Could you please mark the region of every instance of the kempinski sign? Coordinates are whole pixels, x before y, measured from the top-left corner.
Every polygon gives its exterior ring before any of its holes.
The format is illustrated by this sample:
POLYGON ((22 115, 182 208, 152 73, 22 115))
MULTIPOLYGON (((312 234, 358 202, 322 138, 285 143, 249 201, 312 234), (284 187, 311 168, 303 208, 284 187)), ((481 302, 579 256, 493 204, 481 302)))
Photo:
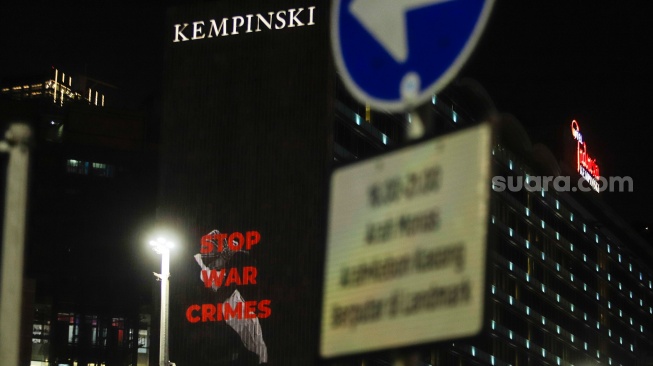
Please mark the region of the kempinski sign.
POLYGON ((173 42, 178 42, 193 41, 208 38, 221 37, 246 33, 260 32, 266 30, 283 30, 281 29, 315 25, 314 17, 315 5, 307 8, 293 8, 285 10, 271 11, 267 13, 247 14, 243 16, 238 15, 230 17, 225 17, 219 20, 213 19, 195 21, 191 23, 184 23, 174 24, 174 35, 173 42))

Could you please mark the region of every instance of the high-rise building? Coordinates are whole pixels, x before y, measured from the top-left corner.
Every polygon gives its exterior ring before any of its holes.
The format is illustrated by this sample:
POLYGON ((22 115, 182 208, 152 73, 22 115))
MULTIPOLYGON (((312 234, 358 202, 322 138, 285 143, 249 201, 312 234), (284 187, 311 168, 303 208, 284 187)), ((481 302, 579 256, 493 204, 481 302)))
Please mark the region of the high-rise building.
POLYGON ((28 219, 26 227, 24 321, 22 365, 40 366, 61 365, 148 365, 152 288, 154 280, 149 269, 141 263, 149 258, 140 251, 141 232, 154 214, 154 193, 151 188, 156 182, 156 145, 147 132, 144 113, 117 109, 105 104, 102 94, 93 90, 80 93, 74 77, 54 68, 44 76, 13 80, 4 80, 0 87, 0 123, 4 126, 14 122, 27 123, 32 129, 28 219))

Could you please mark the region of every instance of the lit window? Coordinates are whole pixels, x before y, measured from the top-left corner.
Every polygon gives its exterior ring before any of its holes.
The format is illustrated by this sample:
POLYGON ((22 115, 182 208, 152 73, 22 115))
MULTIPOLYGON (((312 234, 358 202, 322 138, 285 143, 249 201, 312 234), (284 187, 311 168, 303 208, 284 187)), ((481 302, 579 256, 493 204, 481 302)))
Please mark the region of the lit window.
POLYGON ((93 176, 104 177, 113 177, 114 175, 114 166, 112 165, 101 163, 93 162, 92 165, 92 174, 93 176))
POLYGON ((89 163, 87 162, 72 159, 68 159, 66 165, 66 171, 69 173, 85 175, 88 175, 89 171, 89 163))

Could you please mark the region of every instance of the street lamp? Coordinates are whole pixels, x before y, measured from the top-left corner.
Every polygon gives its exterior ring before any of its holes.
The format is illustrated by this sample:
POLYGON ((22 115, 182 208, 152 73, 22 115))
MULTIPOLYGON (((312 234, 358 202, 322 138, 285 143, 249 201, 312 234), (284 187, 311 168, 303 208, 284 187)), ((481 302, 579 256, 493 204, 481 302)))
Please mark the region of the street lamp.
POLYGON ((161 274, 153 273, 161 283, 161 303, 160 326, 159 364, 159 366, 170 366, 168 351, 168 326, 169 304, 169 275, 170 250, 173 246, 173 243, 165 238, 160 237, 155 240, 151 240, 149 244, 155 252, 162 255, 161 274))

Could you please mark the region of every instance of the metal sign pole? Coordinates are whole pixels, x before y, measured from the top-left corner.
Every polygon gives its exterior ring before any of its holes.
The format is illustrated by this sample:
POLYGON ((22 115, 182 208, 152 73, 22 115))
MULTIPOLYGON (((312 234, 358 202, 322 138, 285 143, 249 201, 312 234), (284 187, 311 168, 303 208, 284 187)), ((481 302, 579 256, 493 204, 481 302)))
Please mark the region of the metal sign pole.
POLYGON ((1 142, 0 150, 9 153, 9 161, 6 175, 7 181, 3 235, 2 269, 0 291, 0 353, 3 365, 12 366, 18 366, 20 351, 20 332, 23 280, 25 228, 27 199, 27 189, 29 154, 27 143, 31 134, 30 128, 25 124, 16 123, 11 125, 6 133, 6 140, 1 142))
POLYGON ((168 334, 169 300, 169 279, 170 275, 169 270, 170 252, 167 248, 162 251, 161 296, 161 313, 160 356, 160 366, 169 366, 168 334))

